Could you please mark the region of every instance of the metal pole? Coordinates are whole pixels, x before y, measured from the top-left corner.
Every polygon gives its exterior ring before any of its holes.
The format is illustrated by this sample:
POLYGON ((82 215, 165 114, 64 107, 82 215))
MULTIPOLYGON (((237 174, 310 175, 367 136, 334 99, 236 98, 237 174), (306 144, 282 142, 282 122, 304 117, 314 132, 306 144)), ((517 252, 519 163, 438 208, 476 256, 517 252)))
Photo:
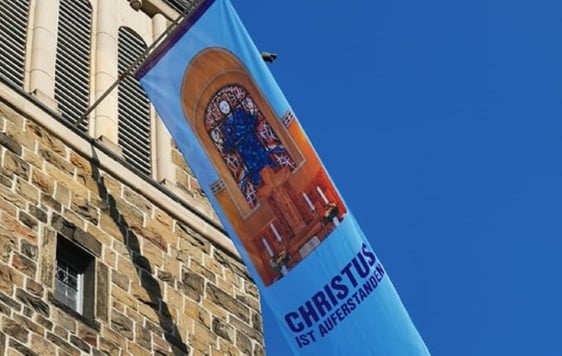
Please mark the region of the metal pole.
POLYGON ((116 86, 120 84, 122 80, 128 76, 170 32, 174 30, 185 16, 196 6, 192 2, 191 6, 187 7, 170 25, 163 33, 159 35, 157 39, 132 63, 119 75, 117 79, 85 112, 73 125, 78 128, 81 124, 89 115, 111 92, 116 86))

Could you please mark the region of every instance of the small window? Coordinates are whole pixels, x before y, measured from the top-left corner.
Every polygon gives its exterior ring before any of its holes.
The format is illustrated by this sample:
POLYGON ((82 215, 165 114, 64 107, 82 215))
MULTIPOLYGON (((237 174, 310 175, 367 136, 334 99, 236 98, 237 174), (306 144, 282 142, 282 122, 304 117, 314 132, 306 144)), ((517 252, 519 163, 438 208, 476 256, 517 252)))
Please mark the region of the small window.
POLYGON ((84 273, 77 270, 59 258, 57 261, 57 267, 55 285, 55 298, 69 307, 82 315, 83 309, 83 291, 84 273))
POLYGON ((84 250, 60 235, 57 241, 56 271, 55 278, 55 286, 54 295, 56 300, 73 311, 89 319, 93 319, 94 311, 94 257, 84 250))

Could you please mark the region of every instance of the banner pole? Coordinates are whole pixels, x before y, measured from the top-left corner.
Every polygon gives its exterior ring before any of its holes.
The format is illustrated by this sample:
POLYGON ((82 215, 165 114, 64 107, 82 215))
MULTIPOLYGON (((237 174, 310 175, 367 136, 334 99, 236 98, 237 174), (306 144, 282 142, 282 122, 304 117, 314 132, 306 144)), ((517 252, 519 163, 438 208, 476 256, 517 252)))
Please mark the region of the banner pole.
POLYGON ((181 21, 196 5, 192 3, 191 6, 187 7, 167 28, 163 33, 161 33, 151 45, 147 47, 145 51, 119 75, 117 79, 86 111, 74 124, 74 127, 78 128, 81 124, 91 113, 113 90, 118 85, 140 64, 161 41, 176 28, 181 21))

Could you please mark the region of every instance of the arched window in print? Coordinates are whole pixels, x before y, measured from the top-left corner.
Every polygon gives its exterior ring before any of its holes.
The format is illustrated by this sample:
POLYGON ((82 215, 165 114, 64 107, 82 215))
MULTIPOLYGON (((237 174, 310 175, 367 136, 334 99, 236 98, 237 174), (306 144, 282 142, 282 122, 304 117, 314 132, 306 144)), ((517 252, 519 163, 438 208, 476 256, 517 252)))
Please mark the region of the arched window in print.
POLYGON ((231 84, 220 89, 211 99, 205 111, 205 128, 210 137, 250 207, 253 208, 257 203, 257 190, 263 182, 260 172, 265 168, 280 169, 286 166, 292 170, 296 167, 295 162, 246 89, 238 84, 231 84))

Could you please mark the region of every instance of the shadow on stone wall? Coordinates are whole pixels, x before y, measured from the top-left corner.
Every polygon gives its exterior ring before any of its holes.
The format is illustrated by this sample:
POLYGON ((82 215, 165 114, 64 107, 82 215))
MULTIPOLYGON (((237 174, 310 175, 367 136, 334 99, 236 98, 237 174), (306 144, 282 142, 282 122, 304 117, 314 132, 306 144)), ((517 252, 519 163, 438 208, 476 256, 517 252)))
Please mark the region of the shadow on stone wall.
POLYGON ((119 228, 122 240, 126 247, 132 262, 136 270, 139 281, 149 296, 149 301, 141 300, 141 302, 150 306, 157 313, 159 320, 159 324, 163 331, 165 339, 169 344, 175 356, 185 355, 189 354, 189 347, 183 341, 176 324, 166 302, 162 298, 162 293, 160 285, 156 279, 152 274, 152 268, 148 259, 141 254, 139 242, 138 238, 128 225, 126 217, 121 214, 114 198, 108 191, 100 174, 99 169, 99 161, 94 147, 92 147, 92 158, 90 161, 92 172, 92 177, 97 184, 100 197, 107 205, 111 218, 119 228))

